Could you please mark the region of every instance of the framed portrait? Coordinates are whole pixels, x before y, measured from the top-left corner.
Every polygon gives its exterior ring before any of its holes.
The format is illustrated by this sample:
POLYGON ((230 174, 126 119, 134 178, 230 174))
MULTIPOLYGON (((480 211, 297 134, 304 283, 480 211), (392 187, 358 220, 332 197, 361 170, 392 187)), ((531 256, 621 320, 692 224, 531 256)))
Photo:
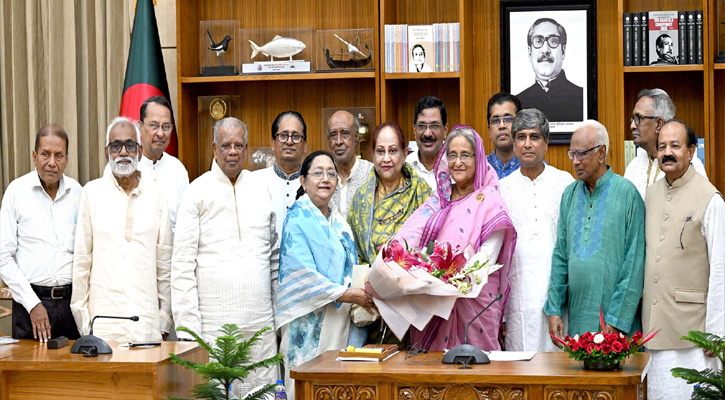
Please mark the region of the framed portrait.
POLYGON ((550 144, 569 143, 572 134, 584 120, 597 118, 597 75, 596 0, 555 1, 525 0, 525 1, 501 1, 501 90, 517 95, 523 108, 537 108, 546 114, 550 124, 550 144))

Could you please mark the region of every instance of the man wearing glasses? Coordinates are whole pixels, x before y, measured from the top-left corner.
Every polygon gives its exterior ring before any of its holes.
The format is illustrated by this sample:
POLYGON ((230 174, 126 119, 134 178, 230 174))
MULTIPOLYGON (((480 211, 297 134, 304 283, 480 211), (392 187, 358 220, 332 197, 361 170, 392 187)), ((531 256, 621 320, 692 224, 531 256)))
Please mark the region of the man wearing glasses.
POLYGON ((330 203, 332 209, 337 211, 346 218, 355 191, 367 181, 373 168, 373 163, 356 157, 359 138, 359 121, 349 111, 341 110, 334 113, 330 118, 327 125, 327 131, 328 143, 338 171, 338 183, 330 203))
POLYGON ((521 167, 519 161, 516 157, 514 150, 512 134, 512 124, 517 114, 521 108, 521 104, 516 96, 503 92, 499 92, 489 99, 487 110, 489 135, 494 147, 494 151, 487 156, 487 161, 496 172, 499 179, 504 178, 521 167))
POLYGON ((125 342, 156 342, 166 338, 171 329, 171 292, 169 283, 172 251, 172 233, 166 199, 156 185, 136 169, 142 153, 138 126, 126 117, 117 117, 110 124, 107 131, 105 151, 110 167, 101 178, 89 182, 83 189, 79 203, 74 252, 73 275, 73 288, 70 307, 79 330, 84 335, 88 334, 92 317, 99 315, 116 316, 139 316, 139 321, 99 320, 94 324, 94 334, 104 339, 125 342))
MULTIPOLYGON (((657 157, 657 144, 659 133, 665 121, 675 118, 676 108, 668 94, 664 90, 657 88, 653 89, 644 89, 638 93, 638 100, 634 107, 630 121, 630 126, 634 143, 637 147, 636 156, 627 166, 623 177, 630 180, 636 187, 644 201, 647 188, 660 179, 664 178, 665 174, 661 169, 657 157)), ((692 164, 696 172, 707 179, 707 175, 704 166, 694 153, 692 164)))
POLYGON ((419 101, 416 107, 413 126, 418 150, 409 154, 406 158, 406 162, 410 164, 415 172, 427 182, 433 192, 437 186, 434 174, 434 168, 438 155, 439 151, 446 139, 448 127, 447 122, 447 112, 444 104, 439 98, 432 96, 424 96, 419 101))
POLYGON ((271 194, 275 212, 277 218, 276 225, 278 235, 281 236, 283 224, 289 207, 294 203, 297 191, 300 186, 300 167, 307 151, 306 132, 306 124, 301 114, 295 111, 286 111, 279 114, 275 119, 271 128, 272 139, 271 144, 272 152, 275 157, 275 164, 271 167, 253 172, 266 184, 271 194))
POLYGON ((567 36, 565 28, 556 21, 550 18, 540 18, 534 22, 528 33, 527 40, 529 57, 535 76, 535 83, 531 86, 517 95, 524 108, 535 108, 541 110, 551 122, 570 121, 582 121, 584 113, 583 104, 583 89, 567 80, 565 72, 562 68, 566 52, 567 36))
POLYGON ((600 331, 600 309, 603 316, 604 332, 632 334, 640 329, 641 321, 637 311, 643 287, 645 253, 644 204, 633 183, 613 173, 607 162, 609 138, 606 128, 597 121, 589 120, 584 122, 573 134, 568 155, 572 161, 578 180, 568 186, 562 195, 557 233, 552 260, 548 298, 543 309, 549 320, 549 333, 557 337, 600 331), (564 309, 568 309, 568 332, 564 331, 562 317, 564 309))
POLYGON ((165 195, 167 202, 173 230, 175 224, 177 206, 189 182, 188 172, 182 163, 175 157, 164 152, 169 143, 174 126, 171 117, 171 105, 164 96, 154 96, 145 100, 140 109, 140 119, 139 124, 143 151, 138 167, 150 181, 155 183, 165 195))

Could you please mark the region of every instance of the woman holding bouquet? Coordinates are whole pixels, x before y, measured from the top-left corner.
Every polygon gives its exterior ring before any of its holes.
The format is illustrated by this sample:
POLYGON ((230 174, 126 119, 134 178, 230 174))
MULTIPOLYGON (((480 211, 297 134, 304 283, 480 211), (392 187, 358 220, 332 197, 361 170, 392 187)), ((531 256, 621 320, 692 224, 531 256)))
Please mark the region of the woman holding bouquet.
POLYGON ((475 315, 489 304, 501 292, 503 299, 495 303, 470 325, 467 342, 483 350, 500 350, 498 336, 509 290, 508 273, 516 239, 516 233, 506 207, 498 191, 498 179, 494 170, 487 163, 483 143, 479 135, 471 127, 458 125, 451 131, 435 165, 435 175, 438 186, 436 191, 406 222, 395 237, 399 240, 404 239, 411 248, 426 248, 431 241, 449 242, 454 247, 459 245, 463 248, 470 244, 476 252, 486 254, 490 264, 496 263, 504 266, 490 275, 477 298, 459 298, 447 320, 435 316, 421 332, 411 326, 411 342, 424 349, 438 351, 451 348, 463 343, 466 325, 475 315))
POLYGON ((353 265, 358 259, 349 226, 340 215, 330 210, 329 204, 338 182, 336 167, 330 154, 324 151, 317 151, 307 156, 301 167, 301 187, 296 201, 288 211, 284 225, 281 241, 277 299, 275 309, 275 324, 283 332, 280 350, 285 358, 288 392, 294 390, 288 375, 289 370, 328 350, 341 349, 348 345, 351 328, 349 313, 351 304, 358 304, 367 308, 374 308, 372 300, 363 289, 349 288, 353 265))

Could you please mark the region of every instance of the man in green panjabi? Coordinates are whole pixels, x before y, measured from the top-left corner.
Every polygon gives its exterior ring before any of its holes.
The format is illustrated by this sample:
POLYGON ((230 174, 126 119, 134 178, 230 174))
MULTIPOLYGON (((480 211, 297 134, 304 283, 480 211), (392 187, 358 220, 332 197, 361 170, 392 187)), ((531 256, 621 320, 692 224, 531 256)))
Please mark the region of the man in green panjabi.
POLYGON ((578 180, 568 186, 562 195, 557 236, 553 257, 548 299, 544 306, 544 311, 549 317, 549 330, 552 335, 563 338, 565 334, 562 319, 564 308, 568 308, 568 334, 573 335, 600 331, 600 309, 604 319, 604 331, 631 334, 642 328, 637 310, 643 287, 645 251, 644 204, 635 186, 629 181, 614 173, 607 164, 609 138, 605 127, 599 122, 590 120, 583 123, 573 134, 568 155, 572 160, 578 180))

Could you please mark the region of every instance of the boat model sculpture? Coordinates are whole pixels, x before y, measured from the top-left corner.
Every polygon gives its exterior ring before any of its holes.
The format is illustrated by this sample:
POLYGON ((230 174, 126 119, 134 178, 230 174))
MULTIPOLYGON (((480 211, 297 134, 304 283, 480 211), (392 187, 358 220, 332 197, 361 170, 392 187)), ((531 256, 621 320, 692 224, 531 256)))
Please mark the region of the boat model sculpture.
POLYGON ((352 44, 335 34, 334 36, 349 47, 347 52, 341 51, 338 53, 330 53, 330 49, 325 49, 324 52, 328 66, 332 69, 337 69, 360 68, 368 65, 372 60, 372 52, 367 44, 365 44, 368 54, 367 56, 356 47, 359 40, 359 36, 358 34, 352 44), (334 58, 334 56, 340 57, 338 59, 334 58))

